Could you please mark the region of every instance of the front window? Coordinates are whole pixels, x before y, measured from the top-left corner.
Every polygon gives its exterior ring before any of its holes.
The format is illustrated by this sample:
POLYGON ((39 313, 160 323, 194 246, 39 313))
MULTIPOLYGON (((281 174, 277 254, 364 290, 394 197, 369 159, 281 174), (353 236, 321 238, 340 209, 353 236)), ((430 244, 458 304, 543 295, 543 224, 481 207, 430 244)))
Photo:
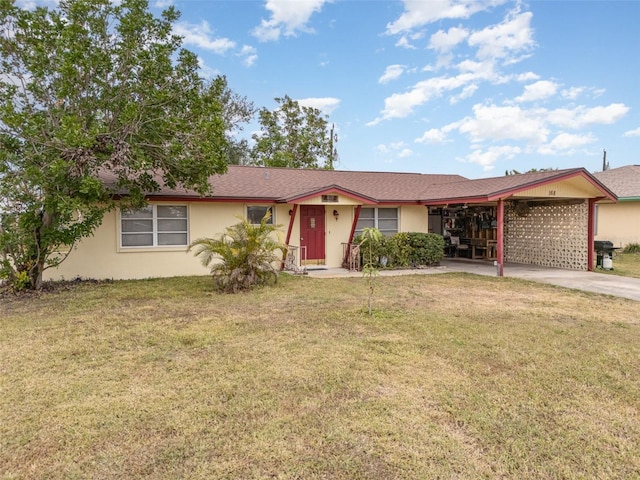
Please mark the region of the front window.
POLYGON ((271 206, 247 206, 247 221, 251 224, 257 225, 260 224, 265 215, 269 212, 270 216, 266 223, 272 225, 274 224, 274 220, 273 209, 271 206))
POLYGON ((140 209, 126 210, 121 211, 121 247, 127 247, 188 246, 187 210, 187 206, 181 205, 148 205, 140 209))
POLYGON ((355 231, 356 235, 361 234, 365 228, 376 228, 385 235, 388 236, 398 233, 398 208, 375 208, 367 207, 361 209, 355 231))

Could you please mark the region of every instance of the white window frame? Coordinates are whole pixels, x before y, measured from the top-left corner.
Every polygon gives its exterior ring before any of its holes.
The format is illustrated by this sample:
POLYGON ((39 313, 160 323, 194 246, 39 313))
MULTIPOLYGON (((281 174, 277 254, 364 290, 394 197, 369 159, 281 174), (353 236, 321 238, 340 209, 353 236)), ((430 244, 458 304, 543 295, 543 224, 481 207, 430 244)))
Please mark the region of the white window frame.
MULTIPOLYGON (((374 213, 373 221, 374 223, 373 227, 378 229, 386 236, 390 236, 400 232, 400 207, 366 207, 362 207, 358 221, 359 223, 362 216, 362 210, 367 209, 373 209, 374 213), (396 212, 395 221, 396 219, 396 228, 394 232, 388 229, 379 229, 380 222, 379 211, 380 209, 391 210, 395 210, 396 212)), ((355 235, 360 235, 365 227, 359 229, 356 225, 355 235)), ((389 218, 384 218, 381 220, 389 220, 389 218)))
MULTIPOLYGON (((250 204, 246 205, 245 212, 245 217, 251 224, 256 225, 260 225, 260 220, 256 223, 251 221, 252 220, 249 215, 249 208, 260 208, 265 209, 265 215, 267 210, 271 210, 271 216, 266 223, 269 225, 275 225, 275 209, 273 205, 260 205, 250 204)), ((261 219, 265 216, 264 215, 259 218, 261 219)))
MULTIPOLYGON (((125 218, 120 209, 119 228, 119 244, 121 249, 161 249, 166 248, 171 249, 188 247, 189 243, 189 208, 187 204, 164 204, 148 204, 147 207, 152 207, 152 214, 151 218, 147 217, 141 217, 137 220, 152 220, 152 228, 151 232, 124 232, 123 226, 123 222, 131 221, 135 221, 136 217, 130 218, 125 218), (146 245, 123 245, 123 237, 129 234, 134 234, 137 233, 152 233, 152 244, 146 245), (159 231, 158 226, 158 220, 164 219, 182 219, 186 220, 186 230, 166 231, 159 231), (185 207, 185 217, 158 217, 158 207, 185 207), (159 234, 185 234, 186 242, 183 244, 159 244, 158 239, 159 234)), ((130 211, 135 212, 136 208, 130 211)))

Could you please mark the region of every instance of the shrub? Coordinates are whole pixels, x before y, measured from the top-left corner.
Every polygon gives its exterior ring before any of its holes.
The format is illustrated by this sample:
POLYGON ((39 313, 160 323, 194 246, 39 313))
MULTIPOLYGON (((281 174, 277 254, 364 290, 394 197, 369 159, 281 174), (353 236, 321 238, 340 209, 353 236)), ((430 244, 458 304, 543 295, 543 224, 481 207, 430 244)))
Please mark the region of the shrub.
POLYGON ((238 223, 227 228, 224 234, 217 239, 203 238, 194 241, 189 248, 196 248, 195 256, 200 256, 203 265, 208 266, 212 264, 211 271, 216 288, 224 292, 233 293, 244 290, 248 290, 256 286, 277 282, 278 270, 274 265, 282 258, 275 252, 279 251, 284 255, 285 245, 271 238, 271 234, 277 230, 279 226, 267 224, 270 217, 269 212, 261 221, 260 225, 254 225, 243 219, 238 223))
POLYGON ((411 246, 409 240, 409 233, 403 232, 394 235, 389 238, 388 254, 389 260, 389 266, 398 267, 409 267, 411 264, 411 246))
POLYGON ((640 244, 638 243, 629 243, 631 244, 627 244, 623 250, 623 253, 640 253, 640 244))
POLYGON ((408 236, 410 251, 410 263, 412 266, 431 265, 438 263, 444 256, 444 239, 440 234, 411 232, 408 236))
MULTIPOLYGON (((393 268, 402 268, 437 264, 444 256, 444 238, 440 235, 431 233, 409 232, 401 232, 388 237, 382 236, 372 240, 368 239, 371 256, 370 264, 374 264, 377 268, 381 267, 380 261, 382 257, 387 257, 386 267, 393 268)), ((354 243, 363 244, 363 238, 360 234, 354 239, 354 243)))

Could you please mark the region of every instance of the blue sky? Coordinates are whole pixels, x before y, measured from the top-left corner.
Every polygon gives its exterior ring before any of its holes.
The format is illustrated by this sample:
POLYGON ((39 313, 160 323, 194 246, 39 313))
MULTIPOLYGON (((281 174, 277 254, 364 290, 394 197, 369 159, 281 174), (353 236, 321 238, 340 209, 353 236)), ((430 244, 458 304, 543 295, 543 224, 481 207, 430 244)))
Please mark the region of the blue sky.
MULTIPOLYGON (((640 163, 640 1, 601 1, 405 0, 401 1, 365 0, 150 0, 154 12, 172 4, 183 14, 175 31, 185 37, 184 46, 198 54, 205 75, 225 74, 232 90, 254 102, 256 107, 277 108, 274 98, 288 95, 302 104, 321 108, 338 133, 338 169, 435 173, 455 173, 471 178, 503 175, 506 170, 583 167, 592 172, 601 170, 604 148, 611 167, 640 163)), ((245 127, 246 136, 259 128, 254 124, 245 127)))

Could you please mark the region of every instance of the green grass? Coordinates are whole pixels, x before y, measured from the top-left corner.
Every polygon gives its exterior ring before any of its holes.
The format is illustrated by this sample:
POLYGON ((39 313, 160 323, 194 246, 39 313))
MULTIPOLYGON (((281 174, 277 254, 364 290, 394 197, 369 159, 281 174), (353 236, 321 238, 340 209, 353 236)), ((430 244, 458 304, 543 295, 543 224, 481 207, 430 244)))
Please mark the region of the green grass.
POLYGON ((640 278, 640 253, 616 253, 613 258, 613 270, 605 270, 597 269, 598 272, 630 277, 640 278))
POLYGON ((373 316, 366 314, 367 286, 363 278, 325 279, 286 277, 275 287, 237 295, 215 294, 207 277, 75 285, 65 290, 21 298, 3 297, 0 306, 0 478, 99 479, 142 478, 240 479, 549 478, 640 478, 640 322, 637 302, 505 278, 446 274, 378 278, 373 316))

